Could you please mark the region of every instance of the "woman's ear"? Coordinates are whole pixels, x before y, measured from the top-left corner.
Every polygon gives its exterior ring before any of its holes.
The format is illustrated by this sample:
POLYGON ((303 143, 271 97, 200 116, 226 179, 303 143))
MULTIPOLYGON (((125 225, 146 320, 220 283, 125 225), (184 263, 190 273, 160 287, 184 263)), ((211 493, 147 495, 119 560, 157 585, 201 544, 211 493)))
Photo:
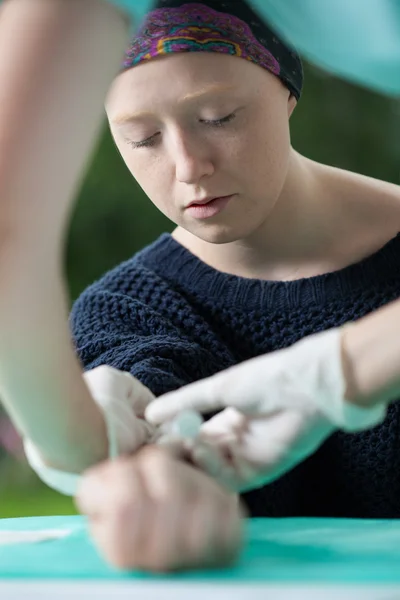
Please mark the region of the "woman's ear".
POLYGON ((295 96, 291 94, 290 94, 288 102, 288 117, 290 118, 297 104, 297 100, 295 96))

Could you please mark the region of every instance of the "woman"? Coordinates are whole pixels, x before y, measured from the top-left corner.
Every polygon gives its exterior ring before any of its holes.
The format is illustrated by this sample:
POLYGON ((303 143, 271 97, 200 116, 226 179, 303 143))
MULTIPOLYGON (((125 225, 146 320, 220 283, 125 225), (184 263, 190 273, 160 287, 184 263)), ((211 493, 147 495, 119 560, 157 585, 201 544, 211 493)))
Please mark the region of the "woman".
MULTIPOLYGON (((2 323, 4 326, 3 345, 2 359, 1 363, 3 368, 2 377, 2 388, 5 395, 7 406, 14 417, 16 422, 21 424, 20 429, 25 433, 26 437, 32 440, 41 450, 42 455, 49 458, 48 462, 62 469, 69 470, 74 470, 78 473, 89 464, 92 464, 106 455, 107 450, 105 446, 106 438, 104 430, 104 424, 99 414, 93 405, 88 399, 84 401, 84 395, 78 384, 78 376, 75 380, 71 377, 71 373, 77 374, 78 372, 69 354, 65 349, 65 354, 55 353, 51 353, 53 338, 51 334, 52 333, 51 323, 60 323, 59 313, 54 311, 54 307, 58 307, 62 306, 62 288, 58 283, 56 287, 50 285, 51 293, 46 295, 46 303, 42 304, 39 302, 35 305, 35 299, 30 296, 28 306, 29 310, 26 310, 26 323, 23 319, 20 323, 21 336, 24 340, 23 348, 24 354, 18 353, 18 361, 24 365, 24 382, 20 377, 18 368, 13 369, 13 365, 17 366, 14 353, 10 351, 10 344, 6 344, 9 339, 13 342, 12 346, 15 352, 16 345, 14 340, 16 340, 15 329, 9 330, 13 320, 9 318, 6 322, 2 323), (43 396, 43 384, 38 384, 41 371, 43 371, 42 382, 47 380, 43 367, 45 366, 55 373, 54 380, 57 384, 47 384, 46 394, 43 396), (50 398, 57 399, 57 403, 52 405, 53 412, 48 414, 48 419, 46 425, 47 432, 44 431, 43 423, 43 419, 35 418, 35 415, 43 415, 45 410, 39 410, 51 405, 48 401, 50 398), (37 329, 32 331, 33 322, 32 313, 32 306, 38 306, 38 313, 34 315, 35 319, 34 327, 40 330, 48 332, 45 339, 37 334, 37 329), (39 350, 36 348, 36 355, 33 351, 33 347, 26 343, 26 339, 41 340, 42 344, 39 350), (28 389, 29 394, 31 410, 29 411, 26 403, 18 402, 14 399, 19 396, 21 398, 28 397, 28 389), (65 427, 62 426, 67 422, 70 426, 67 430, 68 435, 65 435, 65 427), (71 442, 75 442, 74 447, 76 452, 71 454, 71 442), (82 415, 79 407, 85 407, 86 414, 82 415), (71 402, 72 397, 80 400, 75 404, 71 402), (28 364, 30 369, 30 375, 27 371, 25 364, 28 364), (76 417, 79 411, 80 418, 78 421, 76 417), (60 431, 64 431, 64 437, 60 435, 60 431), (83 449, 86 453, 85 457, 82 455, 83 449), (7 402, 7 397, 13 398, 11 400, 7 402), (36 356, 35 360, 32 360, 32 356, 36 356), (90 421, 91 428, 87 427, 90 421), (62 388, 64 395, 60 394, 62 388), (51 309, 49 313, 49 306, 51 309)), ((58 280, 58 263, 59 249, 56 243, 57 252, 49 252, 48 240, 43 240, 43 236, 32 237, 32 226, 27 230, 31 232, 27 239, 32 242, 32 246, 37 251, 30 256, 32 263, 32 267, 31 271, 35 279, 30 286, 26 279, 22 283, 18 273, 15 269, 11 274, 12 290, 18 289, 16 282, 21 286, 18 291, 21 293, 13 295, 9 294, 3 298, 3 304, 2 308, 3 314, 9 316, 15 314, 21 316, 24 312, 23 308, 27 309, 26 305, 21 306, 21 298, 27 297, 27 292, 33 289, 37 290, 41 287, 37 285, 36 279, 37 273, 35 265, 40 263, 45 273, 53 275, 53 282, 58 280), (10 302, 5 304, 5 299, 10 302)), ((42 212, 39 216, 47 222, 51 223, 52 219, 57 221, 58 226, 54 226, 51 230, 54 234, 50 242, 52 251, 54 247, 53 244, 60 239, 60 229, 64 222, 65 218, 65 208, 67 204, 65 201, 56 206, 57 210, 55 212, 54 203, 52 203, 53 195, 49 193, 44 197, 43 204, 43 208, 42 212)), ((278 143, 277 148, 282 151, 282 160, 284 161, 286 147, 284 142, 286 129, 283 125, 282 116, 286 113, 286 117, 293 108, 295 103, 292 97, 286 100, 284 104, 278 101, 279 95, 283 94, 282 88, 276 88, 275 93, 271 95, 273 104, 270 107, 274 109, 277 120, 277 126, 279 135, 278 139, 283 141, 282 148, 278 143), (285 105, 285 111, 282 109, 285 105)), ((380 236, 387 239, 374 240, 375 247, 373 248, 375 250, 394 235, 397 230, 396 218, 393 199, 393 191, 390 186, 381 188, 380 185, 378 188, 381 193, 382 189, 386 197, 387 195, 385 214, 382 218, 385 223, 390 220, 390 226, 396 231, 380 231, 380 236)), ((365 186, 365 192, 369 191, 371 194, 371 188, 372 182, 363 182, 345 178, 345 181, 340 181, 339 175, 337 180, 335 173, 324 171, 314 183, 318 184, 327 183, 327 177, 331 176, 332 197, 330 199, 333 206, 335 183, 340 186, 341 193, 345 189, 348 193, 350 197, 354 196, 354 186, 365 186)), ((15 249, 22 248, 23 244, 18 241, 26 237, 27 229, 22 227, 13 229, 13 233, 19 233, 19 235, 13 237, 9 250, 13 257, 13 265, 16 263, 18 267, 18 256, 20 256, 20 261, 22 264, 22 254, 15 253, 15 249)), ((336 268, 343 266, 343 260, 345 265, 346 261, 344 256, 345 252, 341 253, 337 247, 335 252, 335 247, 332 241, 332 246, 329 248, 332 253, 328 258, 330 265, 336 268)), ((350 249, 353 254, 353 259, 358 258, 372 250, 372 249, 367 247, 371 240, 369 238, 365 230, 365 237, 362 241, 361 247, 354 247, 350 244, 350 249)), ((136 484, 140 483, 142 476, 146 469, 136 465, 146 464, 142 461, 147 460, 154 461, 154 455, 149 459, 147 453, 139 458, 134 468, 136 484), (143 456, 147 456, 144 460, 143 456)), ((253 251, 255 248, 251 247, 244 252, 240 263, 243 269, 243 273, 247 274, 249 265, 247 253, 250 257, 257 258, 253 251)), ((294 169, 294 173, 300 173, 301 169, 300 165, 306 168, 306 163, 293 153, 290 161, 293 167, 298 167, 294 169)), ((183 173, 178 176, 184 178, 183 184, 195 186, 192 182, 184 180, 187 176, 187 172, 192 172, 193 166, 190 159, 187 164, 184 161, 183 168, 183 173)), ((262 203, 258 202, 258 198, 255 197, 255 209, 250 216, 252 220, 253 216, 257 222, 261 215, 258 213, 262 203)), ((85 154, 83 150, 87 151, 87 147, 83 144, 81 153, 73 154, 76 162, 72 161, 76 172, 76 166, 85 154)), ((364 224, 368 224, 378 216, 374 212, 371 208, 371 212, 367 211, 367 214, 364 214, 364 224)), ((254 280, 262 273, 258 273, 256 269, 260 267, 259 261, 255 259, 250 275, 254 280)), ((215 61, 215 69, 220 69, 213 74, 217 76, 218 82, 224 69, 218 61, 215 61)), ((63 97, 63 89, 60 89, 61 97, 65 99, 66 106, 72 106, 71 97, 65 94, 65 88, 63 97)), ((211 170, 210 164, 204 164, 211 162, 203 159, 202 168, 206 168, 206 173, 202 174, 209 177, 214 173, 208 173, 207 169, 211 170)), ((179 244, 179 250, 184 249, 187 240, 177 238, 175 241, 179 244)), ((306 258, 311 260, 311 264, 307 264, 307 268, 318 269, 322 266, 312 264, 312 253, 310 257, 308 254, 306 258)), ((208 503, 204 502, 200 503, 204 506, 208 506, 207 510, 216 514, 215 510, 211 507, 212 503, 209 501, 208 503)), ((318 168, 309 166, 309 174, 313 173, 312 180, 318 172, 318 168)), ((204 365, 204 375, 207 375, 207 370, 210 366, 206 356, 204 356, 205 360, 204 365)), ((209 500, 214 492, 214 507, 216 502, 216 496, 217 492, 213 489, 209 488, 209 500)), ((211 265, 216 272, 224 272, 224 265, 215 265, 216 269, 211 265)), ((65 187, 67 191, 71 189, 71 179, 66 178, 65 187)), ((190 68, 186 66, 185 68, 182 62, 182 67, 188 74, 188 85, 190 82, 190 68)), ((307 194, 303 194, 302 201, 303 208, 307 206, 307 194)), ((174 464, 173 469, 190 468, 178 463, 174 464)), ((313 244, 311 249, 316 253, 318 240, 313 239, 313 244)), ((203 200, 206 199, 198 194, 189 200, 203 200)), ((374 418, 376 422, 383 415, 381 410, 374 418)), ((347 260, 353 260, 350 256, 349 248, 346 244, 347 256, 347 260)), ((322 439, 330 428, 324 423, 324 431, 322 439)), ((285 180, 284 169, 277 174, 283 178, 281 179, 285 180)), ((190 471, 192 479, 197 477, 200 478, 199 474, 194 475, 195 471, 190 471)), ((87 116, 92 124, 96 120, 88 113, 87 116)), ((18 202, 14 203, 16 207, 16 214, 18 214, 18 207, 23 205, 18 202)), ((64 348, 68 347, 67 336, 64 336, 64 348)), ((155 566, 150 557, 145 564, 155 566)), ((271 275, 267 275, 266 269, 262 275, 271 280, 271 275)), ((135 494, 139 488, 137 484, 131 491, 135 494)), ((202 484, 197 488, 202 490, 203 480, 199 479, 197 481, 202 484)), ((144 66, 152 68, 156 61, 144 66)), ((128 501, 131 496, 125 496, 125 507, 128 501)), ((270 82, 275 81, 271 84, 273 90, 276 81, 271 78, 270 82)), ((236 60, 230 57, 218 57, 228 60, 236 60)), ((154 520, 154 512, 150 512, 150 519, 154 520)), ((232 190, 226 190, 230 193, 235 194, 241 194, 232 190)), ((188 563, 184 561, 184 564, 193 564, 193 559, 191 558, 188 563)), ((254 65, 248 65, 244 63, 246 67, 259 68, 254 65)), ((171 473, 169 469, 161 469, 165 475, 165 472, 171 473)), ((154 502, 157 496, 155 491, 152 496, 154 502)), ((220 194, 225 190, 216 190, 215 193, 220 194)), ((212 347, 218 352, 218 346, 214 344, 212 347)), ((70 155, 66 156, 68 164, 71 159, 70 155)), ((296 242, 299 248, 301 239, 297 239, 296 242)), ((25 195, 19 190, 22 198, 27 196, 25 191, 25 195)), ((32 221, 28 213, 26 221, 32 221)), ((186 348, 185 345, 182 349, 182 353, 185 354, 186 348)), ((231 525, 237 523, 234 516, 231 525)), ((279 179, 275 182, 278 188, 280 183, 279 179)), ((274 194, 272 194, 271 202, 274 204, 274 194)), ((45 276, 44 282, 48 286, 48 280, 45 276)), ((164 335, 165 329, 161 328, 161 335, 164 335)), ((193 495, 193 486, 188 496, 193 495)), ((209 119, 208 117, 203 121, 211 121, 216 119, 209 119)), ((181 375, 181 381, 185 384, 185 379, 181 375)), ((203 542, 208 539, 205 532, 203 542)), ((40 231, 43 231, 43 223, 41 223, 40 231)), ((298 184, 298 179, 295 176, 294 181, 298 184)), ((193 554, 198 557, 201 556, 201 552, 197 554, 193 554)), ((47 117, 50 130, 51 122, 47 117)), ((129 565, 136 564, 134 559, 129 565)), ((283 267, 287 267, 287 263, 283 262, 283 267)), ((219 260, 226 258, 220 255, 219 260)), ((11 195, 15 201, 15 193, 11 195)), ((235 531, 235 527, 231 527, 231 531, 235 531)), ((179 57, 170 57, 168 59, 174 59, 179 57)), ((142 66, 138 67, 137 74, 142 66)), ((56 184, 60 185, 59 178, 56 184)), ((13 218, 9 221, 14 224, 13 218)), ((204 543, 201 547, 204 552, 204 543)), ((24 259, 26 262, 26 254, 24 254, 24 259)), ((42 286, 46 291, 48 287, 42 286)), ((129 72, 134 73, 134 68, 129 72)), ((195 536, 195 541, 200 539, 195 536)), ((150 179, 148 185, 152 185, 150 179)), ((338 216, 332 213, 332 217, 338 216)), ((246 353, 246 347, 242 351, 246 353)), ((239 355, 239 361, 243 358, 239 355)), ((121 369, 124 365, 118 365, 121 369)), ((156 478, 150 480, 156 482, 156 478)), ((101 546, 99 539, 101 534, 99 534, 98 540, 101 546)), ((154 537, 150 537, 150 539, 154 541, 154 537)), ((39 193, 36 188, 34 192, 39 193)), ((29 145, 26 151, 30 150, 29 145)), ((386 264, 386 257, 383 262, 386 264)), ((146 498, 145 494, 141 499, 146 498)), ((81 65, 83 70, 85 65, 81 65)), ((36 211, 39 206, 35 206, 36 211)), ((206 255, 202 257, 206 260, 206 255)), ((203 259, 203 264, 207 263, 203 259)), ((147 523, 147 519, 142 522, 147 523)), ((116 529, 111 529, 114 533, 116 529)), ((274 159, 273 154, 270 158, 274 159)), ((175 479, 178 483, 179 478, 175 479)), ((183 493, 181 496, 186 498, 183 493)), ((286 142, 288 140, 286 133, 286 142)), ((303 179, 303 188, 305 182, 303 179)), ((23 268, 26 269, 26 263, 23 268)), ((293 264, 290 269, 293 270, 293 264)), ((100 501, 99 497, 95 498, 100 501)), ((280 164, 279 160, 276 164, 280 164)), ((166 522, 164 518, 162 522, 166 522)), ((201 522, 200 518, 197 522, 201 522)), ((212 519, 208 521, 212 523, 212 519)), ((275 192, 279 191, 276 188, 275 192)), ((187 256, 188 260, 191 257, 187 256)), ((151 357, 148 358, 151 362, 151 357)), ((321 434, 318 435, 321 439, 321 434)), ((104 11, 106 10, 104 4, 104 11)), ((2 16, 7 13, 4 12, 2 16)), ((284 256, 285 260, 288 258, 284 256)), ((163 390, 166 391, 168 387, 163 390)), ((165 459, 160 458, 161 461, 165 459)), ((181 474, 183 477, 183 470, 181 474)), ((200 191, 196 189, 196 192, 200 191)), ((28 152, 26 155, 29 156, 28 152)), ((299 180, 301 182, 301 177, 299 180)))

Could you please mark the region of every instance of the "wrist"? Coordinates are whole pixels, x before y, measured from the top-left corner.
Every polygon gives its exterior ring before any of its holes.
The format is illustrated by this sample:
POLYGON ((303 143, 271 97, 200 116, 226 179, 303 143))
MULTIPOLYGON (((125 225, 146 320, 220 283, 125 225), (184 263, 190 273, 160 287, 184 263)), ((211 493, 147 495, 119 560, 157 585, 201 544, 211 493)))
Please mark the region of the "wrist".
POLYGON ((387 337, 387 332, 379 329, 379 323, 374 323, 372 315, 354 323, 350 323, 341 328, 341 352, 343 372, 345 383, 345 398, 347 402, 363 408, 369 408, 382 404, 386 404, 399 395, 400 369, 400 348, 394 347, 391 342, 392 334, 387 337))
POLYGON ((355 432, 374 427, 384 420, 386 413, 386 405, 382 402, 374 404, 362 403, 358 383, 358 373, 353 373, 352 355, 347 353, 347 345, 344 341, 344 328, 332 328, 298 342, 296 351, 301 357, 299 364, 301 368, 298 373, 298 386, 302 386, 305 397, 312 398, 317 408, 334 427, 349 432, 355 432), (347 398, 346 393, 352 396, 347 398))
POLYGON ((345 400, 353 404, 363 405, 362 396, 356 374, 355 363, 355 355, 354 334, 351 330, 355 324, 353 323, 349 323, 341 328, 341 346, 340 346, 343 374, 345 385, 345 400))

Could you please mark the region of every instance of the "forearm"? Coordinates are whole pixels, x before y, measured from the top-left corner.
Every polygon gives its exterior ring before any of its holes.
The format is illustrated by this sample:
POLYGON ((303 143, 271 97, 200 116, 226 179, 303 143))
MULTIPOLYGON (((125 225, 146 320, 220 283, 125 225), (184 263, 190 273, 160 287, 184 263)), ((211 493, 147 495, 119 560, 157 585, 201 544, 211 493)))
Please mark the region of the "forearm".
POLYGON ((63 237, 73 199, 102 121, 103 100, 119 65, 128 33, 128 25, 119 13, 103 2, 96 0, 8 0, 2 8, 0 23, 0 96, 0 392, 4 403, 20 432, 32 441, 50 465, 73 472, 78 472, 108 455, 104 420, 83 382, 80 366, 74 354, 67 324, 67 302, 61 275, 63 237))
POLYGON ((390 402, 400 397, 400 300, 394 302, 363 318, 344 330, 343 335, 343 364, 347 383, 346 398, 355 404, 370 406, 378 402, 390 402))
POLYGON ((13 260, 26 258, 25 248, 61 248, 61 234, 65 228, 73 199, 79 186, 100 128, 104 120, 104 99, 114 76, 118 71, 127 37, 128 25, 117 11, 101 0, 7 0, 2 8, 0 22, 0 180, 0 205, 1 245, 12 245, 13 260))

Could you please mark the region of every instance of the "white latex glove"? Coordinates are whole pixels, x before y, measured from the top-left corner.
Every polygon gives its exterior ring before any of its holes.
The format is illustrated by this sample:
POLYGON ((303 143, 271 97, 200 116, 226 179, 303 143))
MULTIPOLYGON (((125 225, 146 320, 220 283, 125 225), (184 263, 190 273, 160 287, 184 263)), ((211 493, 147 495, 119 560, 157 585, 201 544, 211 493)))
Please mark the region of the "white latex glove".
MULTIPOLYGON (((107 428, 109 447, 109 459, 126 454, 131 454, 147 443, 151 441, 157 429, 145 421, 143 417, 145 408, 154 397, 151 391, 138 380, 130 374, 105 365, 102 365, 83 374, 85 382, 93 398, 100 408, 104 416, 107 428)), ((28 461, 41 479, 51 487, 67 495, 74 495, 79 484, 80 475, 68 473, 51 468, 45 464, 37 450, 29 440, 24 440, 24 446, 28 461)))
POLYGON ((354 432, 370 428, 381 422, 386 415, 386 405, 381 404, 370 408, 363 408, 347 402, 344 396, 346 387, 342 364, 341 329, 332 329, 304 339, 288 348, 255 358, 205 379, 158 398, 149 405, 145 412, 146 419, 154 425, 166 422, 183 410, 192 409, 204 413, 226 408, 202 426, 200 437, 204 442, 192 445, 192 460, 223 483, 241 491, 261 486, 280 476, 310 455, 337 429, 354 432))
POLYGON ((86 372, 83 376, 92 396, 102 411, 106 420, 109 443, 109 457, 114 458, 119 455, 132 453, 151 439, 155 430, 144 418, 145 409, 155 397, 152 392, 137 379, 129 373, 106 365, 103 365, 86 372))

